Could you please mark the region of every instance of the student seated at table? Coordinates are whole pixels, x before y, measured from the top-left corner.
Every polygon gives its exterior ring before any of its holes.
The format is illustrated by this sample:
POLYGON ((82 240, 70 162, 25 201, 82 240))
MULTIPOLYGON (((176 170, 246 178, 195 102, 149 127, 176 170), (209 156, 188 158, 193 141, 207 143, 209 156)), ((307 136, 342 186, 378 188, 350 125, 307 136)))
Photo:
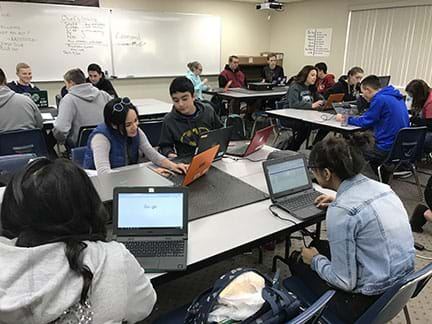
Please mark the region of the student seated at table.
POLYGON ((43 128, 43 120, 40 111, 32 99, 27 96, 12 91, 6 84, 7 80, 4 72, 0 67, 0 132, 22 129, 43 128))
POLYGON ((195 100, 194 91, 194 87, 191 81, 185 77, 177 77, 171 83, 169 89, 170 95, 174 104, 173 110, 164 117, 159 145, 160 152, 164 155, 170 158, 172 157, 193 155, 196 149, 201 133, 214 129, 224 127, 211 105, 207 103, 195 100))
POLYGON ((35 86, 31 83, 32 77, 32 73, 31 68, 28 64, 24 63, 18 63, 16 66, 16 74, 19 80, 10 82, 7 85, 10 89, 18 93, 30 93, 35 91, 39 91, 39 88, 35 86))
POLYGON ((83 126, 93 126, 103 122, 103 111, 107 102, 112 99, 110 95, 104 91, 98 89, 91 84, 86 82, 85 74, 79 69, 72 69, 65 73, 64 77, 64 81, 69 93, 60 101, 59 112, 54 124, 53 134, 57 141, 61 143, 65 143, 70 147, 76 147, 80 128, 83 126))
POLYGON ((326 99, 330 94, 344 93, 343 101, 356 101, 360 94, 360 83, 364 75, 363 69, 359 67, 354 67, 349 70, 347 74, 340 77, 337 83, 332 86, 325 94, 326 99))
POLYGON ((335 76, 332 74, 326 73, 328 68, 326 64, 327 63, 321 62, 314 65, 316 67, 318 72, 317 76, 317 80, 316 84, 317 92, 321 94, 325 94, 331 87, 335 85, 335 76))
MULTIPOLYGON (((90 135, 89 138, 83 164, 85 169, 96 169, 99 175, 109 173, 112 169, 132 164, 138 163, 140 156, 144 155, 155 164, 164 168, 170 170, 180 173, 186 173, 186 166, 182 164, 178 164, 174 163, 158 152, 152 147, 143 131, 139 128, 138 113, 137 109, 127 97, 113 99, 107 103, 104 109, 104 122, 96 127, 90 135)), ((163 169, 156 170, 163 173, 163 169)))
POLYGON ((208 89, 209 89, 208 83, 208 79, 201 80, 200 76, 202 72, 203 69, 202 64, 197 61, 194 61, 187 64, 188 70, 186 73, 186 77, 193 83, 195 92, 195 97, 201 100, 203 100, 204 99, 202 93, 202 92, 207 90, 208 89))
POLYGON ((228 82, 231 82, 229 86, 231 88, 240 88, 245 87, 246 83, 246 79, 245 75, 239 68, 239 60, 238 56, 232 55, 229 58, 229 62, 225 66, 223 71, 219 75, 218 79, 219 87, 224 88, 228 82))
POLYGON ((409 225, 407 213, 400 199, 389 186, 370 179, 361 174, 365 164, 360 148, 373 142, 373 138, 363 133, 359 133, 348 139, 332 136, 314 145, 309 158, 309 166, 318 182, 323 187, 336 191, 336 195, 321 195, 315 200, 318 207, 327 208, 326 219, 328 241, 313 240, 311 246, 302 248, 301 260, 293 253, 289 260, 291 273, 298 278, 318 296, 330 289, 336 289, 336 295, 329 301, 328 308, 346 323, 352 323, 357 319, 394 283, 414 270, 415 253, 413 237, 409 225))
POLYGON ((113 86, 110 80, 106 79, 101 67, 97 64, 94 63, 89 65, 87 69, 88 73, 88 77, 87 77, 86 81, 91 83, 94 86, 100 90, 102 90, 106 92, 112 96, 113 97, 117 99, 118 95, 113 86))
MULTIPOLYGON (((317 93, 315 85, 317 78, 317 69, 313 66, 305 65, 295 77, 294 81, 289 88, 286 97, 285 108, 306 109, 306 110, 313 109, 317 109, 323 105, 324 103, 321 96, 317 93)), ((310 133, 310 127, 305 123, 301 121, 296 121, 283 121, 284 126, 292 128, 293 132, 293 138, 287 149, 297 151, 310 133)))
MULTIPOLYGON (((390 150, 395 139, 400 129, 405 127, 409 127, 409 118, 403 95, 391 85, 381 88, 380 82, 377 76, 371 75, 362 80, 361 85, 363 96, 370 103, 370 107, 362 116, 356 117, 352 116, 348 117, 348 124, 361 127, 365 129, 372 129, 375 137, 375 145, 373 149, 365 151, 365 157, 372 167, 373 171, 377 173, 378 166, 382 164, 390 150)), ((383 176, 385 183, 388 179, 389 173, 383 168, 384 174, 383 176)), ((340 114, 336 114, 336 121, 341 121, 345 117, 340 114)))
POLYGON ((124 245, 113 241, 107 243, 107 231, 105 223, 108 215, 92 183, 84 171, 69 160, 59 159, 53 161, 43 158, 35 160, 13 176, 4 193, 1 211, 2 232, 0 238, 0 262, 3 266, 0 274, 1 300, 0 313, 1 323, 62 323, 108 323, 119 323, 123 321, 134 323, 148 317, 156 301, 156 294, 154 288, 137 261, 124 245))
POLYGON ((284 71, 282 67, 278 65, 277 64, 277 59, 276 54, 272 54, 274 53, 268 55, 267 60, 268 65, 263 68, 261 76, 262 76, 262 82, 264 82, 276 84, 280 84, 284 83, 285 79, 284 71))
POLYGON ((411 104, 411 110, 412 114, 411 121, 412 126, 428 126, 428 131, 426 134, 424 146, 424 151, 428 153, 432 152, 432 93, 431 89, 427 83, 424 80, 416 79, 409 82, 405 90, 410 98, 411 104))

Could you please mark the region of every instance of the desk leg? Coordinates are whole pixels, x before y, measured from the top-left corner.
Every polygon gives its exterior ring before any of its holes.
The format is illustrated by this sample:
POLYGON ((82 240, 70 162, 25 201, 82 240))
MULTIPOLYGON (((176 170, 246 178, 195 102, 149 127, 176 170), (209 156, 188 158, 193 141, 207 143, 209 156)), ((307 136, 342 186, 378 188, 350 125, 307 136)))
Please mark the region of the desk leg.
POLYGON ((287 259, 289 257, 291 244, 291 233, 289 233, 285 238, 285 258, 287 259))
POLYGON ((315 235, 317 240, 321 239, 320 238, 321 228, 321 222, 317 222, 319 223, 316 223, 316 230, 315 235))

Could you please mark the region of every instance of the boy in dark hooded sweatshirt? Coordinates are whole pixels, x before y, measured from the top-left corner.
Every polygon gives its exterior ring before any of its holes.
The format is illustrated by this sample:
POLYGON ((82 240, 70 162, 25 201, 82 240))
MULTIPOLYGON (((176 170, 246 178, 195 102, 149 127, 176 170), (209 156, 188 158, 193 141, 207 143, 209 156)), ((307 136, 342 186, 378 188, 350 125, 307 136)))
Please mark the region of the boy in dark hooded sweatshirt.
POLYGON ((185 77, 177 77, 172 82, 169 89, 174 105, 172 111, 165 116, 163 121, 159 146, 160 152, 164 155, 170 158, 172 157, 193 155, 196 149, 200 135, 201 134, 210 130, 220 128, 223 126, 217 115, 211 105, 195 99, 194 92, 194 87, 191 81, 185 77))

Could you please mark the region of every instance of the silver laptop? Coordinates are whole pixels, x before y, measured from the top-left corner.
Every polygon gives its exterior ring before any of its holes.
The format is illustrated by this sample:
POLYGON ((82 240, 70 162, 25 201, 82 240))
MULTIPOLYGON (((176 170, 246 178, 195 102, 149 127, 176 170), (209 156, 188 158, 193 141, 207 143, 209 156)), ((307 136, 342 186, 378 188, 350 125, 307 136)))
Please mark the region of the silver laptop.
POLYGON ((274 159, 263 162, 263 166, 266 180, 271 199, 274 205, 286 211, 298 219, 304 220, 324 212, 315 206, 314 201, 321 194, 313 188, 311 179, 306 165, 306 161, 303 155, 297 154, 298 155, 289 156, 278 159, 274 159))
POLYGON ((142 267, 149 272, 174 271, 185 270, 187 265, 188 214, 188 193, 186 188, 158 187, 119 187, 114 189, 113 212, 113 240, 123 243, 130 252, 135 256, 142 267))

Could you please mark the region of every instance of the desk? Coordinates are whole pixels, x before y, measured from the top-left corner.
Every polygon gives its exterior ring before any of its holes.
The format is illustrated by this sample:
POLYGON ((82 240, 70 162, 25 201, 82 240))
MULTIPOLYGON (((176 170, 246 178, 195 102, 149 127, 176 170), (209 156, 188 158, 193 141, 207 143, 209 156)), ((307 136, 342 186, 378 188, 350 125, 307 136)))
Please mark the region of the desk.
POLYGON ((275 87, 271 90, 259 91, 255 90, 251 90, 243 88, 230 88, 224 92, 222 88, 217 88, 206 91, 203 91, 203 93, 214 95, 217 95, 223 98, 228 99, 239 99, 239 100, 263 98, 276 98, 281 97, 287 93, 288 87, 275 87))
POLYGON ((320 111, 312 110, 305 110, 290 108, 285 109, 269 110, 265 112, 271 117, 278 118, 283 118, 299 120, 309 123, 317 125, 321 128, 327 129, 343 133, 345 133, 363 129, 360 127, 351 125, 345 126, 341 126, 340 123, 335 120, 336 115, 320 111))
POLYGON ((171 103, 167 103, 159 100, 150 98, 144 99, 131 99, 131 101, 137 108, 139 115, 139 119, 160 119, 164 117, 168 113, 172 110, 173 105, 171 103))

